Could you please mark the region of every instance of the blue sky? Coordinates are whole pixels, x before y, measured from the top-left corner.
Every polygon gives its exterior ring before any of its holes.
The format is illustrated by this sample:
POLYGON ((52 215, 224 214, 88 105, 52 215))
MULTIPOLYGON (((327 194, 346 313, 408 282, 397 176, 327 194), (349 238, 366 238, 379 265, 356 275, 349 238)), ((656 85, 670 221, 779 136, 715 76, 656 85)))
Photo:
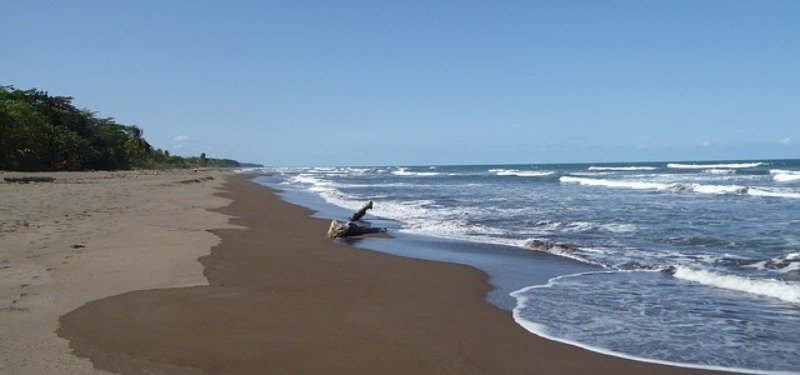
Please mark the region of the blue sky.
POLYGON ((53 95, 74 96, 74 103, 125 124, 141 126, 150 144, 176 154, 231 158, 270 165, 402 165, 644 161, 800 158, 800 1, 687 1, 258 1, 27 1, 3 1, 3 31, 0 35, 0 84, 47 90, 53 95))

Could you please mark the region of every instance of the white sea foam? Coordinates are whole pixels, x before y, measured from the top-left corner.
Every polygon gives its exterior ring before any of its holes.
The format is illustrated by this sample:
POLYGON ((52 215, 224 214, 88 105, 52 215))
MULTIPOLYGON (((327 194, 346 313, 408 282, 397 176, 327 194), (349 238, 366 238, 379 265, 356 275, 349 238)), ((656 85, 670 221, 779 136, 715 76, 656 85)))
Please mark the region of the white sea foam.
POLYGON ((571 176, 562 176, 559 180, 563 183, 575 183, 585 186, 596 186, 612 188, 620 188, 640 190, 672 191, 674 192, 683 191, 714 195, 746 195, 768 197, 785 198, 800 199, 800 191, 792 189, 768 188, 759 188, 736 185, 718 185, 689 183, 685 184, 681 183, 663 183, 628 180, 599 179, 575 177, 571 176))
POLYGON ((555 172, 551 171, 528 171, 509 169, 491 169, 487 172, 494 174, 498 176, 507 176, 530 177, 540 177, 552 175, 555 172))
POLYGON ((635 224, 626 224, 611 223, 607 224, 604 224, 600 227, 604 230, 614 233, 631 233, 636 232, 637 228, 635 224))
POLYGON ((319 186, 326 184, 330 184, 330 182, 321 179, 310 174, 299 174, 288 178, 287 182, 291 184, 297 184, 295 183, 311 185, 311 187, 319 186))
POLYGON ((596 227, 594 223, 586 222, 571 222, 562 228, 562 231, 567 232, 579 232, 586 231, 592 229, 596 227))
POLYGON ((358 175, 362 175, 372 171, 372 169, 368 168, 344 167, 316 167, 312 168, 308 168, 302 172, 308 174, 320 175, 335 176, 358 175))
POLYGON ((800 199, 800 191, 789 189, 775 189, 777 188, 769 189, 759 189, 753 188, 748 191, 749 195, 758 196, 784 198, 800 199))
POLYGON ((736 174, 736 170, 734 169, 706 169, 702 171, 702 173, 716 175, 727 175, 736 174))
POLYGON ((627 166, 619 167, 597 166, 590 166, 587 170, 594 171, 643 171, 656 170, 658 167, 648 166, 627 166))
POLYGON ((548 220, 538 220, 534 225, 538 230, 545 231, 555 231, 559 229, 563 224, 560 222, 548 220))
POLYGON ((754 268, 762 270, 767 270, 775 272, 786 273, 798 271, 800 270, 800 252, 797 252, 775 257, 750 264, 744 267, 754 268))
POLYGON ((674 276, 681 279, 698 283, 703 285, 753 294, 775 298, 792 303, 800 304, 800 285, 788 283, 780 280, 772 279, 759 279, 733 275, 725 275, 709 271, 701 270, 697 270, 683 266, 676 266, 674 276))
POLYGON ((784 170, 770 170, 770 174, 772 175, 774 181, 779 182, 791 182, 800 181, 800 171, 784 170))
POLYGON ((534 224, 537 233, 542 232, 555 232, 559 231, 564 232, 578 232, 590 230, 599 230, 614 233, 634 233, 637 229, 636 225, 632 224, 610 223, 603 224, 588 222, 572 222, 568 223, 546 220, 540 220, 534 224))
POLYGON ((422 172, 410 171, 406 168, 399 168, 399 169, 392 171, 392 174, 399 176, 418 176, 422 177, 437 176, 441 174, 438 172, 422 172))
POLYGON ((640 190, 667 190, 674 186, 672 184, 668 184, 648 182, 641 181, 617 180, 584 178, 570 176, 560 176, 560 181, 564 183, 575 183, 587 186, 598 186, 616 188, 624 188, 640 190))
POLYGON ((667 168, 678 169, 719 169, 723 168, 730 169, 737 169, 754 168, 765 164, 761 162, 755 162, 753 163, 736 163, 714 164, 689 164, 671 163, 667 164, 667 168))
POLYGON ((360 208, 364 201, 352 197, 348 197, 339 190, 341 186, 333 182, 309 173, 302 173, 290 177, 283 183, 290 185, 301 185, 309 191, 317 194, 327 202, 340 207, 355 210, 360 208))
POLYGON ((234 173, 269 173, 274 171, 269 168, 265 167, 249 167, 245 168, 238 168, 233 170, 234 173))
POLYGON ((745 195, 749 193, 752 189, 744 186, 732 185, 712 185, 692 184, 684 185, 686 190, 706 194, 722 195, 729 194, 734 194, 745 195))

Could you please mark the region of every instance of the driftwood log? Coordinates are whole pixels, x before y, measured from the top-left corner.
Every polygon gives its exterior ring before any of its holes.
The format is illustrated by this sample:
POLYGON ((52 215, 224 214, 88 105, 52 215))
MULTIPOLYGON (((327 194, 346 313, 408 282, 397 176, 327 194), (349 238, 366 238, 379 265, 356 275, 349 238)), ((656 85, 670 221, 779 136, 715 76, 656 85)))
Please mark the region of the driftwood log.
POLYGON ((329 238, 335 238, 357 236, 365 234, 386 232, 386 228, 375 228, 368 226, 355 224, 354 222, 350 221, 343 224, 333 219, 332 221, 327 234, 329 238))
POLYGON ((327 235, 330 238, 336 238, 356 236, 373 233, 380 233, 388 231, 384 228, 373 228, 367 223, 359 220, 366 215, 366 211, 373 208, 373 202, 370 200, 356 212, 352 215, 346 223, 341 223, 336 220, 332 220, 328 230, 327 235), (358 225, 356 222, 362 223, 358 225))

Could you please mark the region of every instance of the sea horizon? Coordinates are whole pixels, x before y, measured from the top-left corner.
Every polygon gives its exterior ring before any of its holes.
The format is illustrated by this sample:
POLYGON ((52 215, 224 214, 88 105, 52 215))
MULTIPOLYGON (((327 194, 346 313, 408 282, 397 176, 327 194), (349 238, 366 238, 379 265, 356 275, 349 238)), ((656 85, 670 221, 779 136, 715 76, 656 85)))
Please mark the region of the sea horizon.
POLYGON ((592 164, 609 165, 626 164, 633 165, 656 164, 681 163, 706 164, 724 164, 758 162, 773 162, 796 161, 800 161, 800 155, 796 158, 749 158, 723 159, 719 158, 701 159, 670 159, 648 160, 610 161, 565 161, 561 162, 555 161, 537 162, 533 161, 529 162, 519 161, 506 162, 450 163, 439 163, 435 162, 429 163, 393 163, 359 164, 329 164, 287 165, 271 165, 268 163, 261 163, 264 167, 255 167, 235 168, 242 171, 261 170, 268 170, 290 168, 369 168, 392 167, 408 167, 412 168, 425 167, 447 167, 470 166, 496 166, 529 165, 545 166, 552 165, 581 165, 592 164))

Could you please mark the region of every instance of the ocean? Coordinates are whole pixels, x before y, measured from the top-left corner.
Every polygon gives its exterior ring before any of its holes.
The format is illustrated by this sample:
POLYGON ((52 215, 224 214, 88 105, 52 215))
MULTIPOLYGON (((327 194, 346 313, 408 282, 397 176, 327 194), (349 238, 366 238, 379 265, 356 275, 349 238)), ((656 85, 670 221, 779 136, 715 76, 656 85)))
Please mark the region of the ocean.
POLYGON ((755 373, 800 373, 800 189, 800 160, 749 161, 431 166, 267 168, 271 175, 254 179, 258 183, 282 190, 283 199, 315 209, 318 217, 343 220, 368 200, 374 200, 374 208, 366 218, 374 226, 387 227, 395 238, 390 240, 369 238, 344 240, 356 247, 412 257, 473 265, 487 273, 495 289, 486 300, 512 313, 516 322, 533 334, 615 356, 681 366, 755 373))

